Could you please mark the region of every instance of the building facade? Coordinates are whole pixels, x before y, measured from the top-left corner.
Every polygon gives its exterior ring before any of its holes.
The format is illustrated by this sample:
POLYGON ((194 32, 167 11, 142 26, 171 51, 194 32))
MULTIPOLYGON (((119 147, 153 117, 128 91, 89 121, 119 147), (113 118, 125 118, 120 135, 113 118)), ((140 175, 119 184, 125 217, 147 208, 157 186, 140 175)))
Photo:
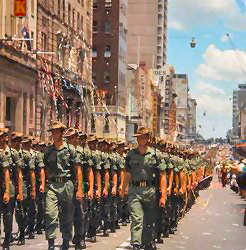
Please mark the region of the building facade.
POLYGON ((173 80, 176 96, 177 94, 176 103, 176 109, 177 129, 177 139, 182 140, 187 138, 188 134, 188 90, 189 92, 188 83, 188 76, 185 74, 176 74, 173 76, 173 80))
POLYGON ((233 91, 233 98, 232 102, 233 108, 232 107, 233 112, 232 117, 232 134, 234 138, 241 138, 242 132, 244 135, 244 130, 245 122, 244 124, 245 119, 241 117, 244 113, 244 109, 246 106, 246 84, 239 84, 238 87, 238 89, 233 91))
POLYGON ((1 126, 5 126, 9 127, 11 131, 18 131, 27 134, 34 135, 36 130, 35 117, 35 112, 37 88, 36 56, 32 54, 32 50, 36 48, 37 12, 37 1, 35 0, 27 1, 25 17, 16 17, 14 9, 14 0, 2 0, 0 3, 0 120, 1 126))
POLYGON ((190 97, 188 97, 188 120, 187 124, 188 132, 188 138, 191 139, 191 140, 196 138, 196 133, 197 135, 196 128, 196 112, 197 104, 196 99, 194 99, 190 97))
POLYGON ((95 101, 95 115, 93 118, 95 121, 95 129, 91 132, 95 132, 99 136, 121 139, 125 139, 126 129, 126 110, 127 98, 126 77, 127 65, 126 61, 127 51, 127 41, 126 37, 127 31, 127 18, 128 0, 112 0, 98 1, 94 0, 93 5, 93 47, 92 51, 93 69, 93 82, 97 89, 95 101))
POLYGON ((68 126, 80 128, 87 133, 91 124, 91 113, 93 113, 91 99, 94 91, 92 83, 92 62, 91 58, 92 40, 92 1, 76 0, 60 0, 54 1, 38 0, 37 11, 37 47, 36 51, 37 55, 38 87, 37 108, 36 113, 37 133, 43 138, 47 136, 46 131, 51 120, 60 119, 68 126))
POLYGON ((143 0, 139 1, 133 0, 128 0, 128 56, 127 60, 128 64, 139 64, 139 62, 145 62, 148 68, 162 68, 166 64, 167 54, 167 22, 168 0, 161 0, 155 1, 143 0))

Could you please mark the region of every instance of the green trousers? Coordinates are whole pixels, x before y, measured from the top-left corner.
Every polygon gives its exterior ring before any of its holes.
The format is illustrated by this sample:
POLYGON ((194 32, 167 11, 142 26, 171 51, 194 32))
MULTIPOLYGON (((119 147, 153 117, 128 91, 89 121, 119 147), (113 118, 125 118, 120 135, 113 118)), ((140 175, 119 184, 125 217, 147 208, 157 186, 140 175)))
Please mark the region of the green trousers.
POLYGON ((68 240, 72 239, 74 208, 73 200, 74 190, 74 185, 71 180, 64 183, 48 183, 46 192, 45 211, 46 237, 47 240, 56 238, 56 230, 58 226, 58 222, 60 222, 60 230, 62 234, 63 239, 68 240))
POLYGON ((131 186, 129 192, 129 205, 131 220, 131 240, 132 244, 136 244, 139 245, 144 244, 148 244, 152 242, 154 238, 154 230, 157 211, 156 198, 156 193, 154 187, 137 187, 131 186))

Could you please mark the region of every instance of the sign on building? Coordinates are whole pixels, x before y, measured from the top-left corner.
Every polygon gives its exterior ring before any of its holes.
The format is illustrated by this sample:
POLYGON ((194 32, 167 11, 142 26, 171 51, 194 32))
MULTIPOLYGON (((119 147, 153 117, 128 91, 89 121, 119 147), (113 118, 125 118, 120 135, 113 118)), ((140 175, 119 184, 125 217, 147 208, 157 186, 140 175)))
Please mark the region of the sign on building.
POLYGON ((26 15, 26 0, 15 0, 14 5, 14 13, 15 17, 25 17, 26 15))

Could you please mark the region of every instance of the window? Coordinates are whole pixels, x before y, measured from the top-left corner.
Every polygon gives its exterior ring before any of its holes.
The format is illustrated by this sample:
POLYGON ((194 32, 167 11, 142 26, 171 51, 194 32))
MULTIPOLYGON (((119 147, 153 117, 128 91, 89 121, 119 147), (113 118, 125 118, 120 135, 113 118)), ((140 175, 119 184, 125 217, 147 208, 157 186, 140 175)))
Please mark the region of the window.
POLYGON ((112 0, 105 0, 105 6, 106 10, 107 8, 111 8, 112 6, 112 0))
POLYGON ((108 45, 105 47, 104 56, 106 58, 110 58, 111 56, 111 47, 112 46, 108 45))
POLYGON ((92 73, 92 81, 94 85, 96 82, 96 72, 94 70, 92 73))
POLYGON ((65 13, 66 11, 65 0, 63 0, 63 22, 65 22, 65 13))
POLYGON ((30 114, 29 121, 32 125, 33 121, 33 96, 31 93, 30 98, 30 114))
POLYGON ((72 5, 68 4, 68 24, 71 25, 71 6, 72 5))
POLYGON ((92 52, 92 57, 95 58, 98 56, 97 52, 97 48, 93 47, 92 52))
POLYGON ((81 16, 81 29, 83 32, 83 16, 81 16))
POLYGON ((111 34, 111 25, 110 21, 106 21, 105 24, 105 33, 107 34, 111 34))
POLYGON ((43 51, 47 51, 48 49, 48 41, 46 33, 42 32, 41 33, 41 46, 43 50, 43 51))
POLYGON ((97 21, 93 21, 93 33, 97 33, 98 31, 98 22, 97 21))
POLYGON ((77 13, 77 30, 80 31, 80 23, 81 25, 80 20, 80 15, 81 14, 77 13))
POLYGON ((29 42, 31 42, 31 47, 34 48, 33 46, 34 44, 34 33, 35 32, 31 31, 31 39, 33 39, 29 42))
POLYGON ((11 98, 10 97, 6 97, 6 112, 5 117, 6 121, 10 121, 11 119, 11 98))
POLYGON ((110 83, 110 75, 108 71, 105 71, 104 74, 104 82, 106 83, 110 83))
POLYGON ((58 0, 58 9, 57 10, 58 16, 60 19, 60 6, 61 8, 60 4, 60 0, 58 0))
POLYGON ((93 8, 96 9, 98 8, 98 0, 93 0, 93 8))
POLYGON ((75 29, 75 9, 73 9, 72 14, 72 28, 75 29))

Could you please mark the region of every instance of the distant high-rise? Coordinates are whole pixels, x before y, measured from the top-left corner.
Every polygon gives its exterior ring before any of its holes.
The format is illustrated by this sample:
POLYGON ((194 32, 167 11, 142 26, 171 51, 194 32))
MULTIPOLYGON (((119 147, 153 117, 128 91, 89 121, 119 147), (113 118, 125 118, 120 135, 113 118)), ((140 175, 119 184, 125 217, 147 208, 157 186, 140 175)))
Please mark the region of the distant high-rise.
POLYGON ((168 0, 160 0, 156 1, 144 0, 128 0, 128 57, 127 59, 129 64, 139 64, 139 62, 145 62, 148 68, 162 68, 162 66, 166 64, 167 54, 166 56, 167 40, 167 10, 168 0))

